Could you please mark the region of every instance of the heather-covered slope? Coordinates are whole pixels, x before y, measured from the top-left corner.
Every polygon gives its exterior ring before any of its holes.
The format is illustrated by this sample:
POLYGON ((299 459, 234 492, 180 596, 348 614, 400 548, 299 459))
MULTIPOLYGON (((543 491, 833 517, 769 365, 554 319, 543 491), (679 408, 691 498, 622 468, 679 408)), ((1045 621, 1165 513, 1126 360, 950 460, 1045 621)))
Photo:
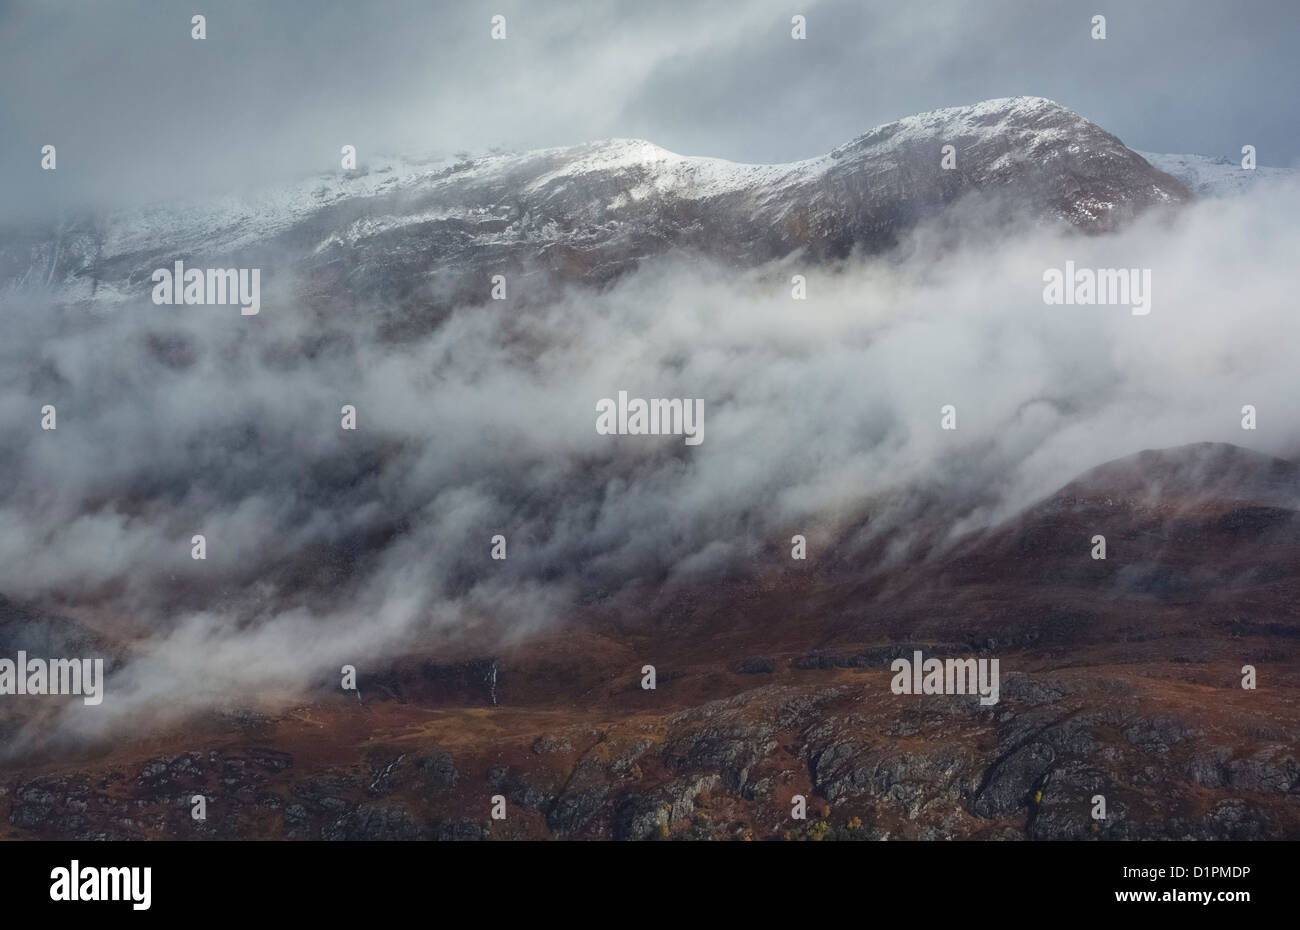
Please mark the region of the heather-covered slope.
POLYGON ((331 688, 280 709, 213 716, 93 755, 61 755, 10 763, 0 777, 4 835, 11 837, 404 839, 611 838, 815 839, 832 838, 1246 839, 1299 837, 1300 641, 1294 607, 1300 587, 1295 466, 1229 446, 1205 444, 1141 454, 1092 471, 1022 516, 961 542, 952 553, 893 569, 864 588, 857 577, 769 567, 731 586, 707 586, 616 624, 592 610, 562 630, 476 654, 468 641, 367 670, 362 702, 331 688), (1001 667, 1001 700, 985 707, 973 696, 892 694, 890 661, 919 649, 929 656, 997 657, 1001 667), (1247 532, 1264 546, 1270 571, 1240 572, 1233 563, 1247 532), (1233 580, 1196 591, 1146 583, 1150 578, 1193 579, 1226 571, 1233 580), (1236 519, 1258 499, 1276 508, 1266 527, 1236 519), (187 799, 196 792, 210 798, 206 823, 189 820, 187 799), (1093 530, 1114 541, 1107 561, 1089 558, 1093 530), (658 687, 646 692, 639 685, 644 663, 657 665, 658 687), (791 798, 808 797, 809 820, 791 820, 791 798), (491 797, 507 798, 507 820, 490 819, 491 797), (1244 664, 1257 666, 1258 688, 1240 687, 1244 664), (1224 496, 1217 481, 1228 474, 1243 492, 1224 496), (1096 794, 1106 797, 1107 818, 1093 820, 1096 794), (1143 505, 1135 506, 1133 475, 1141 475, 1143 505))

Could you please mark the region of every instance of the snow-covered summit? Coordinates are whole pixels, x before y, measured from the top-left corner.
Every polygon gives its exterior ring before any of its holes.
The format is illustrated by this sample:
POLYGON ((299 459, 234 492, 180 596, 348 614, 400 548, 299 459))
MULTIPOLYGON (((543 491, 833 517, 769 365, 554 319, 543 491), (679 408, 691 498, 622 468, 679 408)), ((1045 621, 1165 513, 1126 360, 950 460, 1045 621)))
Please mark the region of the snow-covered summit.
POLYGON ((1013 97, 928 112, 881 125, 824 155, 786 164, 758 165, 674 153, 645 140, 621 139, 525 152, 424 162, 374 159, 364 169, 272 188, 248 196, 64 219, 50 228, 0 231, 0 289, 50 286, 66 301, 130 301, 145 293, 151 270, 181 260, 197 265, 237 262, 289 277, 311 277, 315 290, 332 300, 360 294, 400 304, 455 301, 482 294, 483 270, 539 272, 533 279, 603 283, 670 249, 689 249, 744 267, 799 253, 814 261, 888 249, 911 227, 967 197, 995 197, 1015 211, 1098 231, 1110 230, 1145 208, 1188 200, 1188 190, 1086 119, 1043 97, 1013 97), (955 167, 940 164, 945 146, 953 146, 955 167))

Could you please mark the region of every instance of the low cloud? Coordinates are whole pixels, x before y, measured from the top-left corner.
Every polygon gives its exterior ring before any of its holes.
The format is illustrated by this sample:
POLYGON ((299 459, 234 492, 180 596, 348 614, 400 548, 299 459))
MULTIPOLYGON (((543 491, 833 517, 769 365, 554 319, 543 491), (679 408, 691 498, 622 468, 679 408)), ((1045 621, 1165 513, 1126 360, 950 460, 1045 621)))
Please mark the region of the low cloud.
POLYGON ((1300 190, 1291 185, 1147 219, 1114 236, 1094 237, 1036 227, 990 236, 976 214, 920 228, 896 254, 805 268, 796 260, 741 273, 683 255, 652 262, 604 291, 576 289, 523 313, 508 301, 459 308, 431 332, 395 345, 366 311, 321 321, 308 307, 266 302, 256 318, 229 307, 157 307, 144 300, 109 311, 57 308, 29 294, 6 299, 6 337, 0 345, 0 462, 0 593, 70 615, 123 640, 125 663, 110 676, 103 706, 66 712, 67 732, 89 738, 201 708, 297 692, 339 668, 387 656, 485 618, 518 636, 561 620, 589 602, 748 572, 797 532, 847 546, 868 537, 905 543, 919 519, 965 533, 997 523, 1099 463, 1144 449, 1212 439, 1294 457, 1300 432, 1300 367, 1292 361, 1300 334, 1289 267, 1300 250, 1300 190), (707 427, 702 445, 686 447, 679 436, 599 436, 595 403, 624 389, 636 397, 703 397, 707 427), (1134 317, 1127 307, 1045 305, 1042 272, 1071 260, 1079 267, 1152 269, 1151 314, 1134 317), (1259 407, 1259 430, 1240 429, 1241 405, 1259 407), (39 408, 57 406, 58 430, 39 430, 39 408), (789 276, 807 275, 809 299, 791 299, 789 276), (356 405, 359 430, 340 429, 341 405, 356 405), (958 429, 940 430, 940 407, 955 405, 958 429), (491 536, 507 537, 508 559, 490 559, 491 536), (207 560, 190 558, 192 535, 207 537, 207 560))

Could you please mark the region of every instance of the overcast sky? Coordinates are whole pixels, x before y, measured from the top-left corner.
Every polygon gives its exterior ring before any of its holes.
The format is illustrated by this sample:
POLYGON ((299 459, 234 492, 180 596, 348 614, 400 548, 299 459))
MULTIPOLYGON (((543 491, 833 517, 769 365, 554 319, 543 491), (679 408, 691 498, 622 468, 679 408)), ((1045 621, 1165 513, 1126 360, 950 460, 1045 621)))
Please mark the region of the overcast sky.
POLYGON ((340 145, 355 144, 362 161, 374 153, 430 154, 561 145, 616 136, 646 138, 674 151, 754 162, 786 161, 820 154, 878 124, 928 109, 1021 94, 1049 97, 1099 123, 1136 150, 1234 156, 1253 143, 1261 165, 1297 165, 1300 151, 1296 50, 1300 43, 1300 4, 1292 0, 1244 0, 1191 4, 1174 0, 928 0, 921 2, 858 0, 656 0, 652 2, 513 2, 509 0, 303 0, 103 0, 0 1, 0 166, 4 213, 13 218, 75 202, 117 203, 214 193, 337 169, 340 145), (57 145, 58 173, 39 171, 41 145, 57 145), (496 12, 507 16, 507 41, 492 41, 490 19, 496 12), (192 40, 190 18, 197 11, 207 16, 207 40, 192 40), (791 40, 791 15, 807 16, 807 41, 791 40), (1091 39, 1091 17, 1107 15, 1107 40, 1091 39))

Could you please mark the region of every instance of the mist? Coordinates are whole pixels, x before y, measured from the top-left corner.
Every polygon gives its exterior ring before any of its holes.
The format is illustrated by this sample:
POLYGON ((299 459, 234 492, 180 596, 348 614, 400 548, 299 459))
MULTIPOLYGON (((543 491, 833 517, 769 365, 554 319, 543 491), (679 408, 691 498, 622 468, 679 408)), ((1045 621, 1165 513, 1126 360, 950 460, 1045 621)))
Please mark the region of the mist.
MULTIPOLYGON (((229 307, 61 306, 32 292, 10 292, 0 353, 0 456, 7 479, 0 494, 0 592, 108 635, 122 648, 99 707, 66 706, 59 725, 69 738, 95 740, 203 709, 288 700, 339 670, 448 640, 481 621, 517 639, 624 596, 719 580, 786 562, 793 532, 852 566, 863 539, 885 539, 901 554, 921 517, 953 539, 997 525, 1097 464, 1146 449, 1217 440, 1288 458, 1300 453, 1300 371, 1292 359, 1300 332, 1288 269, 1300 246, 1300 188, 1293 184, 1151 216, 1110 237, 1023 224, 992 235, 978 212, 951 213, 918 228, 893 253, 805 267, 798 256, 742 273, 681 252, 653 261, 602 290, 575 286, 540 304, 495 301, 459 308, 422 335, 399 343, 383 336, 377 313, 320 317, 283 278, 256 318, 229 307), (624 390, 633 396, 702 398, 705 441, 690 447, 678 436, 608 436, 596 432, 596 402, 624 390), (1151 314, 1139 317, 1123 306, 1047 306, 1042 273, 1069 260, 1082 267, 1151 269, 1151 314), (790 275, 806 275, 808 299, 792 300, 790 275), (1258 407, 1259 429, 1241 429, 1242 405, 1258 407), (58 429, 40 430, 40 409, 56 406, 58 429), (342 405, 356 407, 357 430, 340 429, 342 405), (942 406, 956 407, 956 430, 940 429, 942 406), (191 558, 192 535, 206 536, 207 559, 191 558), (507 559, 490 558, 494 534, 507 538, 507 559)), ((32 729, 9 748, 22 753, 39 731, 32 729)))

